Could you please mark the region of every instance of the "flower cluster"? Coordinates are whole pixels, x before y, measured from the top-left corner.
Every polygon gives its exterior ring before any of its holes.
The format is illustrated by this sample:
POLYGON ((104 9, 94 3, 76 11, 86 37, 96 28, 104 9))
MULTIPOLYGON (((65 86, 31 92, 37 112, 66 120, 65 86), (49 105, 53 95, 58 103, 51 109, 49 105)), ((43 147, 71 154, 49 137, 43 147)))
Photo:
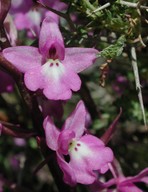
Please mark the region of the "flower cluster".
MULTIPOLYGON (((34 1, 12 0, 11 5, 9 1, 5 3, 0 0, 0 4, 4 8, 0 17, 0 27, 2 26, 0 41, 2 44, 0 54, 0 76, 1 80, 0 89, 0 94, 7 92, 13 92, 15 89, 15 81, 23 99, 26 103, 33 122, 33 131, 22 129, 17 125, 12 123, 4 122, 0 118, 0 135, 6 135, 23 138, 35 137, 36 138, 47 163, 48 163, 48 157, 45 152, 46 151, 55 157, 57 167, 61 169, 64 185, 73 187, 79 184, 85 185, 93 192, 102 191, 106 190, 107 192, 115 190, 119 192, 138 192, 142 191, 134 183, 141 182, 148 183, 148 167, 137 175, 132 177, 125 177, 118 169, 112 149, 106 146, 114 133, 116 124, 120 115, 115 120, 105 132, 102 137, 98 138, 88 127, 93 121, 91 110, 88 109, 90 105, 95 103, 88 104, 91 99, 90 95, 85 93, 77 104, 75 108, 62 125, 65 106, 76 92, 81 91, 81 85, 83 80, 80 78, 79 73, 93 66, 99 56, 99 52, 95 45, 90 47, 85 47, 80 45, 72 47, 65 41, 66 32, 61 32, 61 23, 60 16, 64 13, 61 11, 70 9, 71 4, 67 5, 59 0, 44 0, 34 1), (25 38, 29 40, 29 45, 18 41, 18 33, 22 35, 24 33, 25 38), (107 177, 104 175, 110 171, 107 177), (104 182, 99 178, 103 178, 104 182)), ((125 78, 118 78, 118 83, 127 83, 125 78)), ((23 146, 27 144, 23 139, 23 143, 20 142, 18 145, 23 146)), ((117 92, 121 92, 119 86, 114 87, 117 92)), ((93 36, 93 32, 90 30, 90 36, 93 36)), ((5 179, 3 179, 2 185, 3 187, 5 179)), ((103 80, 105 81, 106 75, 103 80)))

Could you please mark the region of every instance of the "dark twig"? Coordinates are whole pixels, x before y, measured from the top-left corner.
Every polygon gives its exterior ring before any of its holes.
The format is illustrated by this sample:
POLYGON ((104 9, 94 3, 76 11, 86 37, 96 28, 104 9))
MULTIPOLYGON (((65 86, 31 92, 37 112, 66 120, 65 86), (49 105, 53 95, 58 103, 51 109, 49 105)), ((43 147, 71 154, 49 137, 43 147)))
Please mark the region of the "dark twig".
POLYGON ((82 83, 81 88, 78 93, 79 93, 81 97, 84 102, 87 109, 90 114, 92 119, 95 119, 99 117, 100 116, 99 112, 98 112, 95 104, 92 98, 89 90, 85 82, 85 78, 81 75, 82 83))
POLYGON ((35 132, 27 131, 26 129, 7 127, 3 125, 2 126, 1 134, 9 135, 10 136, 20 138, 28 138, 37 136, 37 133, 35 132))

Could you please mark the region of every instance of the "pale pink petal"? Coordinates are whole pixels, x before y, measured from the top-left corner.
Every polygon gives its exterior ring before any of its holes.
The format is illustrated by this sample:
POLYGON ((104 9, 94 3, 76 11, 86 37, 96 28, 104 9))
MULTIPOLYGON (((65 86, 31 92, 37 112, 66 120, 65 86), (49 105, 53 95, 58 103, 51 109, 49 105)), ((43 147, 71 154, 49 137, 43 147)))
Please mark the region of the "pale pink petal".
POLYGON ((79 77, 76 73, 69 69, 67 69, 67 71, 64 75, 62 79, 62 82, 68 87, 74 91, 78 91, 79 90, 81 85, 81 81, 79 77))
POLYGON ((65 183, 71 185, 71 186, 75 186, 77 182, 76 183, 76 179, 75 176, 74 171, 66 161, 65 161, 63 156, 57 152, 57 160, 60 167, 63 172, 64 176, 64 178, 63 178, 65 183))
POLYGON ((96 49, 90 48, 78 48, 72 47, 74 48, 65 48, 65 57, 63 62, 66 67, 70 67, 71 69, 72 70, 76 72, 77 73, 78 73, 82 71, 92 65, 96 58, 98 51, 96 49))
MULTIPOLYGON (((70 151, 70 162, 71 166, 75 169, 78 165, 80 170, 82 165, 83 170, 84 168, 94 171, 92 170, 97 170, 101 172, 102 174, 101 170, 103 167, 108 165, 113 159, 113 154, 110 148, 104 146, 104 144, 101 140, 94 136, 90 135, 84 135, 86 136, 82 136, 78 142, 77 140, 77 143, 74 149, 70 151)), ((108 170, 109 169, 105 169, 105 170, 103 173, 108 170)))
POLYGON ((55 151, 58 149, 58 139, 60 132, 56 127, 50 117, 49 116, 47 117, 46 118, 43 123, 43 125, 45 133, 46 140, 47 146, 51 149, 55 151))
POLYGON ((47 58, 58 59, 62 60, 64 59, 65 51, 64 45, 63 38, 59 29, 58 25, 54 19, 49 17, 46 17, 43 22, 42 25, 40 33, 39 42, 39 48, 40 52, 43 56, 47 58))
POLYGON ((52 100, 66 100, 70 99, 72 95, 72 91, 65 86, 65 85, 60 82, 61 81, 56 82, 51 80, 43 90, 44 95, 49 99, 52 100))
POLYGON ((42 89, 44 85, 44 79, 41 73, 40 72, 41 67, 37 67, 33 68, 33 69, 26 72, 24 76, 24 78, 25 84, 28 89, 32 91, 35 91, 39 89, 42 89))
POLYGON ((80 164, 75 166, 75 167, 70 164, 69 165, 73 170, 74 171, 77 183, 80 183, 86 185, 92 184, 96 179, 97 178, 97 174, 91 171, 85 167, 83 166, 83 162, 80 162, 80 164), (81 168, 81 169, 78 168, 82 167, 81 168))
POLYGON ((84 133, 85 129, 85 123, 86 115, 86 111, 83 101, 79 101, 79 103, 77 105, 75 109, 68 118, 67 118, 63 127, 62 130, 67 130, 71 131, 70 130, 75 132, 76 138, 81 136, 84 133))
POLYGON ((75 146, 71 146, 74 148, 70 151, 69 152, 70 157, 70 161, 69 163, 70 167, 74 170, 75 176, 78 183, 86 184, 90 184, 92 183, 96 180, 97 176, 95 172, 93 171, 93 167, 90 167, 89 162, 93 160, 91 155, 90 159, 89 156, 91 153, 87 147, 86 145, 85 147, 83 143, 78 141, 76 145, 75 146))
POLYGON ((65 100, 70 99, 72 94, 72 90, 77 90, 80 86, 80 80, 78 76, 76 74, 69 70, 65 68, 65 66, 61 63, 55 60, 53 63, 48 62, 44 65, 42 67, 42 71, 41 71, 43 78, 44 76, 44 81, 43 92, 45 96, 49 99, 54 100, 65 100), (54 66, 50 66, 51 63, 54 66))
POLYGON ((22 72, 24 72, 24 73, 29 70, 35 67, 41 66, 42 62, 42 57, 38 51, 38 48, 33 47, 29 46, 15 46, 17 47, 7 48, 2 51, 4 57, 9 61, 22 72))

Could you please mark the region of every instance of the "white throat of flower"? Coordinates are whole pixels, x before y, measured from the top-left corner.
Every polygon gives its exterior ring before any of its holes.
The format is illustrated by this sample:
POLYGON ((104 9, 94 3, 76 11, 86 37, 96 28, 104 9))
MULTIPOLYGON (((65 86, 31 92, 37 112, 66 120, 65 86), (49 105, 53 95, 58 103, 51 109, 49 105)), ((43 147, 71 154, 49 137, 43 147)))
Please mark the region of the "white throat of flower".
POLYGON ((64 65, 57 59, 53 60, 54 59, 49 59, 42 67, 41 73, 45 76, 47 77, 51 77, 49 78, 56 81, 58 81, 65 71, 64 65))
POLYGON ((89 156, 90 153, 91 155, 91 152, 89 148, 83 143, 79 141, 75 140, 72 140, 69 145, 68 151, 70 155, 71 154, 73 157, 78 159, 82 157, 89 156))

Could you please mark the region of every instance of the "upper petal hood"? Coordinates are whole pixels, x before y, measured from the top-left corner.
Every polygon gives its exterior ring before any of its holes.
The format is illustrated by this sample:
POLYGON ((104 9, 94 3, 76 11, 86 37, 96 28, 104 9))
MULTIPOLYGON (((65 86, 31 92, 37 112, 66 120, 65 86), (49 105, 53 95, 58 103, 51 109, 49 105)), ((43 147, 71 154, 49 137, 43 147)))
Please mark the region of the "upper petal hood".
POLYGON ((43 125, 45 132, 46 142, 49 148, 55 151, 58 149, 58 139, 60 132, 55 126, 53 122, 50 118, 49 116, 44 120, 43 125))
POLYGON ((76 138, 81 136, 84 133, 85 129, 86 113, 86 111, 83 101, 79 101, 79 102, 76 107, 74 111, 71 114, 66 120, 64 125, 62 129, 66 130, 67 128, 70 131, 76 132, 75 133, 76 138))
POLYGON ((42 25, 39 38, 39 48, 40 52, 43 56, 47 58, 58 59, 63 60, 65 55, 65 51, 63 39, 57 23, 53 18, 47 17, 46 17, 43 22, 42 25))

